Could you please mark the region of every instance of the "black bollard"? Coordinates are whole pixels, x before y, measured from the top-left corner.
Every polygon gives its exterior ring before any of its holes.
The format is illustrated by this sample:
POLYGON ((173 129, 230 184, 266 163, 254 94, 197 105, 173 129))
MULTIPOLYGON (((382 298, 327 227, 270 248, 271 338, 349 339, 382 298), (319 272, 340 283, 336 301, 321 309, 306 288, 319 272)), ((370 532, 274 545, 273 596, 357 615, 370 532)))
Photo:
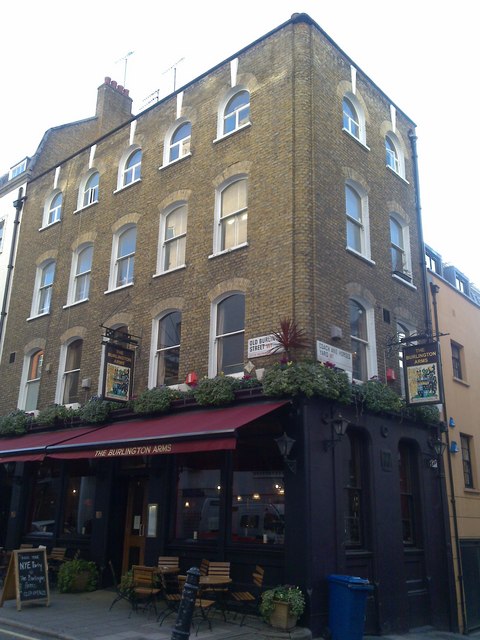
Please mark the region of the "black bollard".
POLYGON ((176 620, 171 636, 171 640, 188 640, 190 633, 194 608, 199 586, 200 570, 196 567, 192 567, 188 571, 176 620))

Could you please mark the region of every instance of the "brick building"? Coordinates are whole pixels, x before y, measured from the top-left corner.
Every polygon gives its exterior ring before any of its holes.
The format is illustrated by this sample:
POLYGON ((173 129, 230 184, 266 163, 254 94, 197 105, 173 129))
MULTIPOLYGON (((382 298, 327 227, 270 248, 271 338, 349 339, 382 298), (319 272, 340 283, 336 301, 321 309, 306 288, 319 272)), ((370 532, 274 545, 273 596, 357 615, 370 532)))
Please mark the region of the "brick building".
MULTIPOLYGON (((188 376, 242 375, 249 362, 259 371, 279 358, 250 348, 255 339, 268 337, 282 318, 292 318, 306 333, 300 356, 334 361, 359 383, 378 378, 401 392, 401 360, 394 346, 399 336, 428 329, 423 251, 417 199, 415 125, 306 14, 295 14, 290 20, 137 116, 126 119, 125 92, 108 78, 99 90, 99 103, 121 115, 97 140, 84 136, 85 147, 49 164, 30 182, 20 238, 1 367, 0 411, 40 410, 50 404, 82 405, 92 394, 123 394, 120 376, 114 384, 103 376, 109 342, 127 343, 135 352, 135 368, 129 391, 137 395, 149 386, 182 385, 188 376)), ((261 399, 236 408, 185 412, 159 420, 175 442, 188 432, 189 440, 171 454, 123 457, 125 443, 146 443, 153 422, 112 424, 96 435, 75 431, 18 446, 10 442, 1 448, 2 462, 17 462, 12 476, 29 480, 12 485, 12 508, 6 539, 10 542, 48 540, 78 546, 104 566, 109 554, 126 568, 133 561, 152 561, 160 552, 180 555, 185 565, 206 555, 229 559, 239 578, 247 578, 253 561, 266 565, 269 580, 299 583, 310 596, 306 621, 316 634, 327 624, 327 574, 352 573, 369 578, 377 587, 368 604, 367 629, 384 634, 430 623, 443 629, 457 625, 444 603, 450 599, 445 515, 440 480, 423 462, 431 430, 426 424, 360 413, 353 407, 341 408, 348 425, 347 437, 334 447, 329 434, 340 408, 330 401, 267 402, 261 399), (258 507, 234 506, 242 482, 260 496, 271 478, 279 494, 261 506, 265 513, 276 507, 277 525, 272 535, 259 525, 258 507), (296 473, 285 467, 274 441, 283 431, 295 438, 296 473), (78 485, 86 496, 81 523, 66 523, 72 510, 69 491, 78 485), (55 496, 55 509, 48 518, 31 505, 48 486, 55 496), (154 535, 140 536, 147 504, 160 509, 154 535), (222 445, 212 430, 213 415, 223 421, 230 440, 222 445), (185 513, 199 496, 203 498, 193 521, 185 513), (80 440, 63 445, 74 434, 80 440)))

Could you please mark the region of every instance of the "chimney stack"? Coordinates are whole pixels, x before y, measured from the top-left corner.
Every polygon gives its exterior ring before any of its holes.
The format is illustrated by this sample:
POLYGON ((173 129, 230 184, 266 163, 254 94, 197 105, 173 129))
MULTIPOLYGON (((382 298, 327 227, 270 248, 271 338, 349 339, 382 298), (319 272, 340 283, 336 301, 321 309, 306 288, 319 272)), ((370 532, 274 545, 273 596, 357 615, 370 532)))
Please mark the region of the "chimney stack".
POLYGON ((98 89, 97 95, 96 116, 98 120, 98 134, 102 135, 117 126, 129 120, 132 116, 132 100, 129 96, 129 91, 109 77, 105 77, 104 82, 98 89))

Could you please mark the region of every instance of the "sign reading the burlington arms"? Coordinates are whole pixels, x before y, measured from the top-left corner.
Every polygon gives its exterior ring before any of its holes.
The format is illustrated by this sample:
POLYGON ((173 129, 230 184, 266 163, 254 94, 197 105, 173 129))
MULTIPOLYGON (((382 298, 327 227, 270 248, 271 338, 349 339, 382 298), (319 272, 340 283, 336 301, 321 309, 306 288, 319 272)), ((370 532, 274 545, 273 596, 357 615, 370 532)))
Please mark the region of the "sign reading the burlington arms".
POLYGON ((426 344, 410 346, 403 349, 404 370, 405 374, 406 401, 408 405, 435 404, 442 403, 439 380, 439 351, 438 344, 435 342, 426 344))
POLYGON ((113 343, 106 345, 105 351, 104 396, 105 400, 114 400, 123 402, 130 401, 133 384, 134 358, 135 352, 113 343))

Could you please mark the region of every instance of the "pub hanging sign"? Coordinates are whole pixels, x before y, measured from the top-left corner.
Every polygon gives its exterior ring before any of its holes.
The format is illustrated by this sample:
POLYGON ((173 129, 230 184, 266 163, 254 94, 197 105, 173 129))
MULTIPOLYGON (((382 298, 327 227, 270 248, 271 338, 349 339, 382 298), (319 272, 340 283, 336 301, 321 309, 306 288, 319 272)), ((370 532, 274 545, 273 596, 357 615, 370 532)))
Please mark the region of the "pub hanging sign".
POLYGON ((104 399, 107 400, 126 402, 131 399, 133 387, 134 359, 135 352, 131 349, 129 349, 114 343, 106 343, 105 348, 104 392, 104 399))
POLYGON ((427 344, 404 347, 403 354, 406 396, 407 405, 437 404, 442 402, 440 385, 439 360, 439 346, 437 342, 427 343, 427 344))

